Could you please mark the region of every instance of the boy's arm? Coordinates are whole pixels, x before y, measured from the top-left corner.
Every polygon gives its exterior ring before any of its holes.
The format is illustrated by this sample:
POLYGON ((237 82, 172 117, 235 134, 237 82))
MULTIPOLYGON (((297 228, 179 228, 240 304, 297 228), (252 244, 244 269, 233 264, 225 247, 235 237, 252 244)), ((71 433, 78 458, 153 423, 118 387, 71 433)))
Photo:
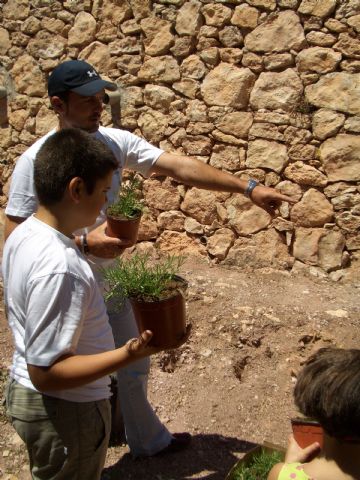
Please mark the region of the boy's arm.
MULTIPOLYGON (((152 337, 152 332, 147 330, 140 335, 137 339, 130 339, 124 347, 98 354, 88 355, 65 355, 48 367, 41 367, 29 364, 27 366, 31 381, 38 390, 43 392, 74 388, 90 383, 121 368, 138 359, 160 352, 161 348, 149 347, 148 343, 152 337)), ((177 348, 187 341, 191 329, 189 325, 185 334, 174 348, 177 348)))
POLYGON ((119 368, 124 367, 131 362, 160 351, 160 349, 147 346, 152 336, 151 331, 144 331, 139 338, 128 341, 126 345, 117 349, 97 354, 87 355, 65 355, 61 357, 49 367, 44 367, 28 364, 27 366, 31 381, 38 390, 44 392, 48 391, 75 388, 92 382, 111 373, 119 368))

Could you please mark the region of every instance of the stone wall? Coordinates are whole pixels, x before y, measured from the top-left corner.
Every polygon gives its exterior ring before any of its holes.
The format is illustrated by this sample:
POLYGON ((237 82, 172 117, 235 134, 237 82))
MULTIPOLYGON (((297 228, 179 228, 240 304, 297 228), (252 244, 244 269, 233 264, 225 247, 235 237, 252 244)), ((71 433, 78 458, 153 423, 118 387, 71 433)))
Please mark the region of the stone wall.
POLYGON ((141 228, 141 240, 155 242, 163 250, 197 253, 228 264, 240 266, 290 268, 294 262, 318 267, 327 272, 338 271, 360 255, 360 0, 157 0, 67 0, 62 2, 50 0, 0 0, 0 84, 7 88, 8 123, 3 123, 0 130, 0 172, 3 188, 1 200, 4 205, 10 177, 17 156, 56 123, 46 96, 46 77, 59 61, 77 58, 89 61, 105 76, 118 84, 122 93, 120 121, 113 109, 104 112, 103 123, 128 129, 168 151, 184 153, 243 178, 252 177, 298 199, 294 207, 284 204, 275 220, 244 197, 189 188, 165 178, 146 179, 142 185, 148 209, 141 228))

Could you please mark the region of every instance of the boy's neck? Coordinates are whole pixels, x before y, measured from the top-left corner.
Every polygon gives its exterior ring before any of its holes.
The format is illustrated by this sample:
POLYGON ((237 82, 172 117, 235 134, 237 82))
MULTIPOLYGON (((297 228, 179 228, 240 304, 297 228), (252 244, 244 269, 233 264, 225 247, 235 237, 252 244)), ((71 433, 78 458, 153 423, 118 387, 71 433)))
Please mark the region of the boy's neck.
POLYGON ((46 207, 39 205, 38 209, 34 216, 39 220, 53 228, 69 238, 72 238, 73 227, 69 223, 67 220, 67 215, 63 215, 66 211, 66 207, 57 205, 53 207, 46 207))

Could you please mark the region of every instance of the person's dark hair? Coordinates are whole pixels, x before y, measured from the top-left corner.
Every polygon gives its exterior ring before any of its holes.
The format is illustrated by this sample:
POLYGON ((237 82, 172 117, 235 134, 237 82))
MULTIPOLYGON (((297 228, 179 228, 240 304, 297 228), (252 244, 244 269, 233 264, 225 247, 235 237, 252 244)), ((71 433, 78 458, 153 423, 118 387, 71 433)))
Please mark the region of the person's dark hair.
POLYGON ((104 178, 108 173, 118 168, 118 163, 113 153, 107 146, 86 132, 79 129, 71 128, 60 130, 52 135, 43 143, 36 156, 34 167, 34 182, 40 204, 47 206, 53 205, 62 199, 68 184, 72 178, 80 176, 83 180, 87 191, 90 195, 94 190, 97 180, 104 178))
POLYGON ((322 348, 309 358, 306 362, 298 377, 294 393, 295 404, 302 414, 318 421, 329 435, 345 441, 347 436, 360 441, 360 350, 354 349, 322 348))
MULTIPOLYGON (((59 93, 52 95, 55 96, 56 96, 66 104, 68 104, 70 91, 67 91, 59 93)), ((109 104, 110 98, 109 100, 109 95, 106 93, 104 93, 103 100, 104 105, 105 105, 109 104)), ((52 97, 50 97, 50 102, 53 109, 54 107, 52 106, 51 99, 52 97)))
POLYGON ((65 91, 67 92, 62 92, 55 95, 59 98, 66 104, 68 103, 69 95, 69 91, 65 91))

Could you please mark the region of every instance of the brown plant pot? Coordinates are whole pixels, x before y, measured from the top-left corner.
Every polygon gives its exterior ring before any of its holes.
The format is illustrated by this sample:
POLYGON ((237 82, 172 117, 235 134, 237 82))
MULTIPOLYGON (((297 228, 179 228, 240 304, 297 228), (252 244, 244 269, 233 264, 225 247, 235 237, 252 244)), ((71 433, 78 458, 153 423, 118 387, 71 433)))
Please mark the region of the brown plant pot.
POLYGON ((315 442, 319 442, 321 449, 323 446, 323 430, 320 424, 316 421, 309 419, 295 418, 290 420, 291 421, 294 438, 301 448, 305 448, 315 442))
POLYGON ((178 280, 181 285, 180 291, 176 290, 173 296, 154 302, 149 302, 141 301, 135 298, 130 298, 131 303, 140 333, 150 329, 153 333, 153 337, 148 345, 165 349, 175 348, 186 332, 186 312, 184 291, 187 286, 187 281, 177 276, 173 278, 178 280))
POLYGON ((107 214, 107 223, 106 234, 111 237, 122 239, 130 240, 132 242, 130 246, 136 244, 138 236, 138 232, 141 218, 141 213, 136 217, 131 219, 124 217, 118 217, 112 216, 107 214))

